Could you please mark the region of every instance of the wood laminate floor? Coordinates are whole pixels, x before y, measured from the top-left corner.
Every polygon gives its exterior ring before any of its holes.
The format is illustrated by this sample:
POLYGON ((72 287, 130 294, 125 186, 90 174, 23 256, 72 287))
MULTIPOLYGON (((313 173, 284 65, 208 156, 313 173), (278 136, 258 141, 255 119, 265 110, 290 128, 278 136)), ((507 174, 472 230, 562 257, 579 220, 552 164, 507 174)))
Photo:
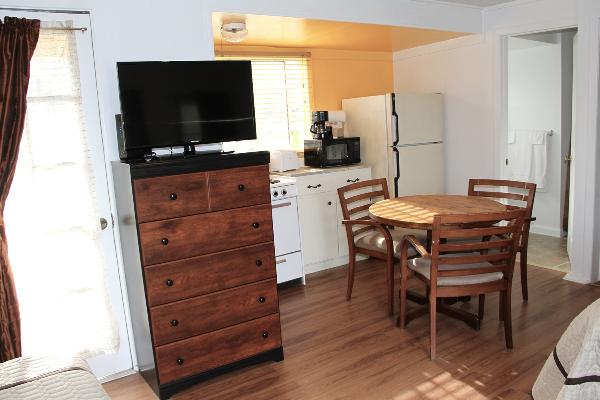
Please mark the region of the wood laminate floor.
MULTIPOLYGON (((358 264, 353 299, 345 302, 346 268, 342 267, 308 275, 306 287, 298 286, 280 290, 280 302, 285 360, 279 363, 268 362, 231 373, 200 384, 174 396, 174 400, 209 399, 391 399, 398 400, 421 399, 527 399, 538 372, 560 336, 574 316, 600 296, 600 288, 562 281, 562 273, 542 268, 530 267, 530 302, 522 303, 518 276, 514 284, 512 309, 514 336, 514 351, 505 349, 503 326, 498 320, 498 295, 487 296, 485 318, 481 331, 474 331, 461 322, 438 315, 438 359, 429 361, 428 322, 426 316, 410 323, 405 330, 397 329, 394 318, 387 317, 383 263, 371 259, 358 264)), ((138 373, 103 385, 114 400, 153 399, 152 393, 138 373)), ((474 311, 476 302, 460 306, 474 311)), ((422 288, 413 278, 411 286, 422 288)))

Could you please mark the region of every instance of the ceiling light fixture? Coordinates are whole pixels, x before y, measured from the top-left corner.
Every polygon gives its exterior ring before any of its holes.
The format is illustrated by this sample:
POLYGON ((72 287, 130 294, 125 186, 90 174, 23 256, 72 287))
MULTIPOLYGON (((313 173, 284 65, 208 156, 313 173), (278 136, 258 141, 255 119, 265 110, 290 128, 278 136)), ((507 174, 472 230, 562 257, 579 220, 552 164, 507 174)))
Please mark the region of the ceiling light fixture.
POLYGON ((247 37, 248 33, 245 22, 230 22, 228 23, 224 23, 221 28, 221 34, 224 40, 228 42, 237 43, 243 41, 247 37))

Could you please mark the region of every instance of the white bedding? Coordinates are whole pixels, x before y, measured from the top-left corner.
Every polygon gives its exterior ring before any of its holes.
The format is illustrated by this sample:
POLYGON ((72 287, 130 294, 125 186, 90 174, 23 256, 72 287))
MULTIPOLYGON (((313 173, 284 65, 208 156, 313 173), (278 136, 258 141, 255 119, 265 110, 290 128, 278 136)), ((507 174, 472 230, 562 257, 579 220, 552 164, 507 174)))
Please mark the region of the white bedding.
POLYGON ((0 364, 0 400, 59 400, 74 399, 83 400, 94 399, 102 400, 109 399, 83 359, 67 359, 22 357, 0 364))
POLYGON ((595 400, 600 399, 600 299, 590 305, 573 320, 546 361, 532 389, 532 395, 535 400, 595 400))

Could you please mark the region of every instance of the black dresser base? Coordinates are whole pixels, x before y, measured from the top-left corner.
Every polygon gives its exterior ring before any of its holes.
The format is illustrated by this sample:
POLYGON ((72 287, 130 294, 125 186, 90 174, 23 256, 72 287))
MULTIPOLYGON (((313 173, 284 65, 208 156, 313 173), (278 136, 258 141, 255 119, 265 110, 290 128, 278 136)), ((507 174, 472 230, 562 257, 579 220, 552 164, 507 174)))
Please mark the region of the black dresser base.
MULTIPOLYGON (((279 362, 284 360, 283 346, 264 353, 226 365, 198 374, 178 381, 163 385, 158 386, 158 393, 160 400, 166 400, 176 393, 193 386, 197 384, 229 372, 268 361, 274 361, 279 362)), ((149 382, 156 392, 156 384, 149 382)), ((156 374, 148 374, 154 378, 156 374)))

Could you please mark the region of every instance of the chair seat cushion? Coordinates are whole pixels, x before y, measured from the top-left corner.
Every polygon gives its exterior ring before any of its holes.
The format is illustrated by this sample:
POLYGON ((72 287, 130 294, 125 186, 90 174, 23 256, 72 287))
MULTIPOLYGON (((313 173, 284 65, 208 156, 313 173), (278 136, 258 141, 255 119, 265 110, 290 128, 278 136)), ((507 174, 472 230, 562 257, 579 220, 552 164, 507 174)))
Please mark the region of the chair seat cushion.
MULTIPOLYGON (((373 231, 362 236, 355 241, 355 246, 365 249, 386 253, 385 237, 378 231, 373 231)), ((426 241, 426 235, 425 231, 395 228, 389 231, 392 237, 394 253, 395 257, 400 257, 402 239, 407 235, 413 235, 424 245, 426 241)), ((417 255, 417 253, 412 246, 409 246, 408 255, 410 257, 417 255)))
MULTIPOLYGON (((458 286, 479 284, 501 280, 504 275, 500 272, 494 272, 490 273, 486 273, 473 275, 450 277, 438 277, 437 282, 437 286, 458 286)), ((415 259, 409 260, 408 267, 415 272, 425 277, 429 280, 430 278, 431 264, 431 258, 417 258, 415 259)), ((494 266, 487 262, 480 262, 482 263, 451 265, 440 265, 438 270, 452 270, 478 268, 489 268, 494 266)), ((452 255, 446 255, 446 257, 457 256, 463 256, 466 254, 456 254, 452 255)))

